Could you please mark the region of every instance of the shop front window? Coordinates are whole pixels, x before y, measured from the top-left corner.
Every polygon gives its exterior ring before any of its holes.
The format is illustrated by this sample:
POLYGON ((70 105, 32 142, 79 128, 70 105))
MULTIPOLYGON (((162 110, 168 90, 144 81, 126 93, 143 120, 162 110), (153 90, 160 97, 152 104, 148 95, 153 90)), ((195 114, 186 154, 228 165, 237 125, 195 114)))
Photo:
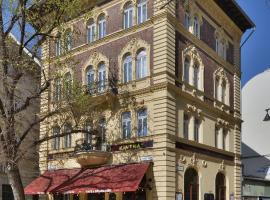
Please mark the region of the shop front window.
POLYGON ((87 196, 87 200, 105 200, 105 193, 89 193, 87 196))

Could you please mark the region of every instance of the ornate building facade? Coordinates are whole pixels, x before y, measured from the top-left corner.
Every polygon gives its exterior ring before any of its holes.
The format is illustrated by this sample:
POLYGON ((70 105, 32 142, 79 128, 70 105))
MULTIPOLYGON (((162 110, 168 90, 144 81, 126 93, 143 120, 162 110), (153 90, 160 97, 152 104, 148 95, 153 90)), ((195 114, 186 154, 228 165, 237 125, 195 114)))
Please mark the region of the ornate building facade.
MULTIPOLYGON (((234 1, 208 0, 165 1, 159 0, 110 0, 102 2, 89 11, 66 24, 64 36, 68 42, 66 48, 77 64, 62 71, 63 76, 87 86, 89 94, 95 98, 94 103, 106 105, 102 117, 93 120, 99 121, 102 134, 99 139, 86 136, 82 133, 45 142, 40 146, 40 170, 45 173, 26 188, 26 194, 46 194, 49 199, 173 199, 198 200, 206 199, 229 200, 241 199, 241 167, 240 154, 241 132, 240 93, 240 78, 241 74, 240 57, 240 43, 243 33, 254 25, 241 9, 234 1), (113 103, 114 98, 106 86, 113 68, 118 84, 117 103, 113 103), (73 153, 78 140, 86 141, 94 147, 87 151, 73 153), (46 185, 42 177, 53 179, 50 183, 53 187, 46 185), (123 98, 126 90, 132 98, 127 101, 123 98), (85 176, 89 175, 89 179, 85 179, 78 171, 81 167, 85 176), (74 180, 74 174, 80 174, 78 179, 74 180), (67 179, 58 178, 68 174, 67 179), (54 176, 63 181, 54 181, 54 176), (98 181, 95 173, 100 175, 98 181), (96 166, 85 169, 89 165, 96 166)), ((48 41, 43 48, 43 56, 45 71, 48 75, 53 68, 54 63, 45 60, 59 56, 63 61, 66 57, 61 49, 58 41, 48 41)), ((41 113, 53 109, 53 101, 61 99, 61 80, 56 80, 52 87, 43 97, 41 113)), ((58 134, 64 128, 57 126, 58 118, 43 123, 40 128, 41 136, 48 134, 58 134)), ((56 29, 54 35, 59 34, 56 29)))

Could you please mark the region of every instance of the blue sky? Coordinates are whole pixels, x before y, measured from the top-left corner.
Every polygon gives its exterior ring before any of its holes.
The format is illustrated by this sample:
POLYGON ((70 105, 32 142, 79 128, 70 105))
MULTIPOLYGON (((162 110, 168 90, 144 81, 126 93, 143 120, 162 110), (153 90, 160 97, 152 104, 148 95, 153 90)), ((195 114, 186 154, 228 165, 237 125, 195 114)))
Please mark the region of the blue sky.
MULTIPOLYGON (((269 37, 270 31, 269 33, 270 19, 270 0, 237 0, 237 2, 252 20, 256 25, 256 29, 253 35, 243 47, 242 50, 242 87, 249 80, 257 74, 262 72, 270 67, 270 41, 269 37)), ((251 31, 248 30, 243 37, 243 41, 251 31)))

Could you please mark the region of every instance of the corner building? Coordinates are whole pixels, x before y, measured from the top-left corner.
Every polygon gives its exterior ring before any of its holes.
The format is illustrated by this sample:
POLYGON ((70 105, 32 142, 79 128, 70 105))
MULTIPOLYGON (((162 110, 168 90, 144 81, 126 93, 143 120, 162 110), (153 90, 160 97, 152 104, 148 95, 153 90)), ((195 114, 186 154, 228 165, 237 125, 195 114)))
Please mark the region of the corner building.
MULTIPOLYGON (((44 174, 24 189, 27 194, 45 196, 49 199, 118 199, 143 199, 226 200, 241 200, 241 167, 240 154, 241 132, 240 93, 240 42, 243 33, 255 25, 234 1, 206 0, 165 1, 159 0, 112 0, 101 2, 81 16, 68 22, 66 28, 68 40, 67 50, 78 63, 63 70, 63 76, 68 76, 72 81, 76 80, 87 86, 96 103, 103 105, 104 110, 102 119, 95 119, 100 121, 102 136, 98 139, 79 134, 74 134, 68 138, 63 138, 46 142, 40 147, 40 170, 44 174), (112 95, 106 84, 109 77, 109 73, 113 67, 117 69, 118 95, 112 95), (91 148, 73 152, 79 139, 91 144, 91 148), (123 92, 127 90, 132 100, 125 101, 123 92), (43 179, 47 176, 51 179, 50 184, 43 179), (118 103, 113 103, 116 97, 118 103)), ((66 57, 62 54, 59 41, 48 41, 43 48, 43 56, 45 71, 48 75, 54 64, 46 61, 48 57, 66 57)), ((54 100, 61 99, 61 80, 57 80, 43 97, 41 113, 53 109, 54 100)), ((62 131, 57 125, 57 118, 43 123, 40 129, 41 137, 46 134, 56 134, 62 131)), ((55 29, 54 34, 59 34, 55 29)))

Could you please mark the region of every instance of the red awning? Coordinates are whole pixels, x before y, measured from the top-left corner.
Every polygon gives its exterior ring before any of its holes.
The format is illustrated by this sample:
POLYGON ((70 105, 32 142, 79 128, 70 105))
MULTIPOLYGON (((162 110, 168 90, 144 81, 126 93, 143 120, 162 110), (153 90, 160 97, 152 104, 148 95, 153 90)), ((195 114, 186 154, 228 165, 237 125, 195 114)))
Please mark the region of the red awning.
POLYGON ((47 171, 42 175, 36 179, 25 188, 25 194, 32 195, 36 194, 55 193, 88 193, 111 192, 129 192, 137 190, 141 181, 149 166, 149 163, 139 163, 135 164, 115 165, 91 169, 67 169, 52 171, 47 171))

